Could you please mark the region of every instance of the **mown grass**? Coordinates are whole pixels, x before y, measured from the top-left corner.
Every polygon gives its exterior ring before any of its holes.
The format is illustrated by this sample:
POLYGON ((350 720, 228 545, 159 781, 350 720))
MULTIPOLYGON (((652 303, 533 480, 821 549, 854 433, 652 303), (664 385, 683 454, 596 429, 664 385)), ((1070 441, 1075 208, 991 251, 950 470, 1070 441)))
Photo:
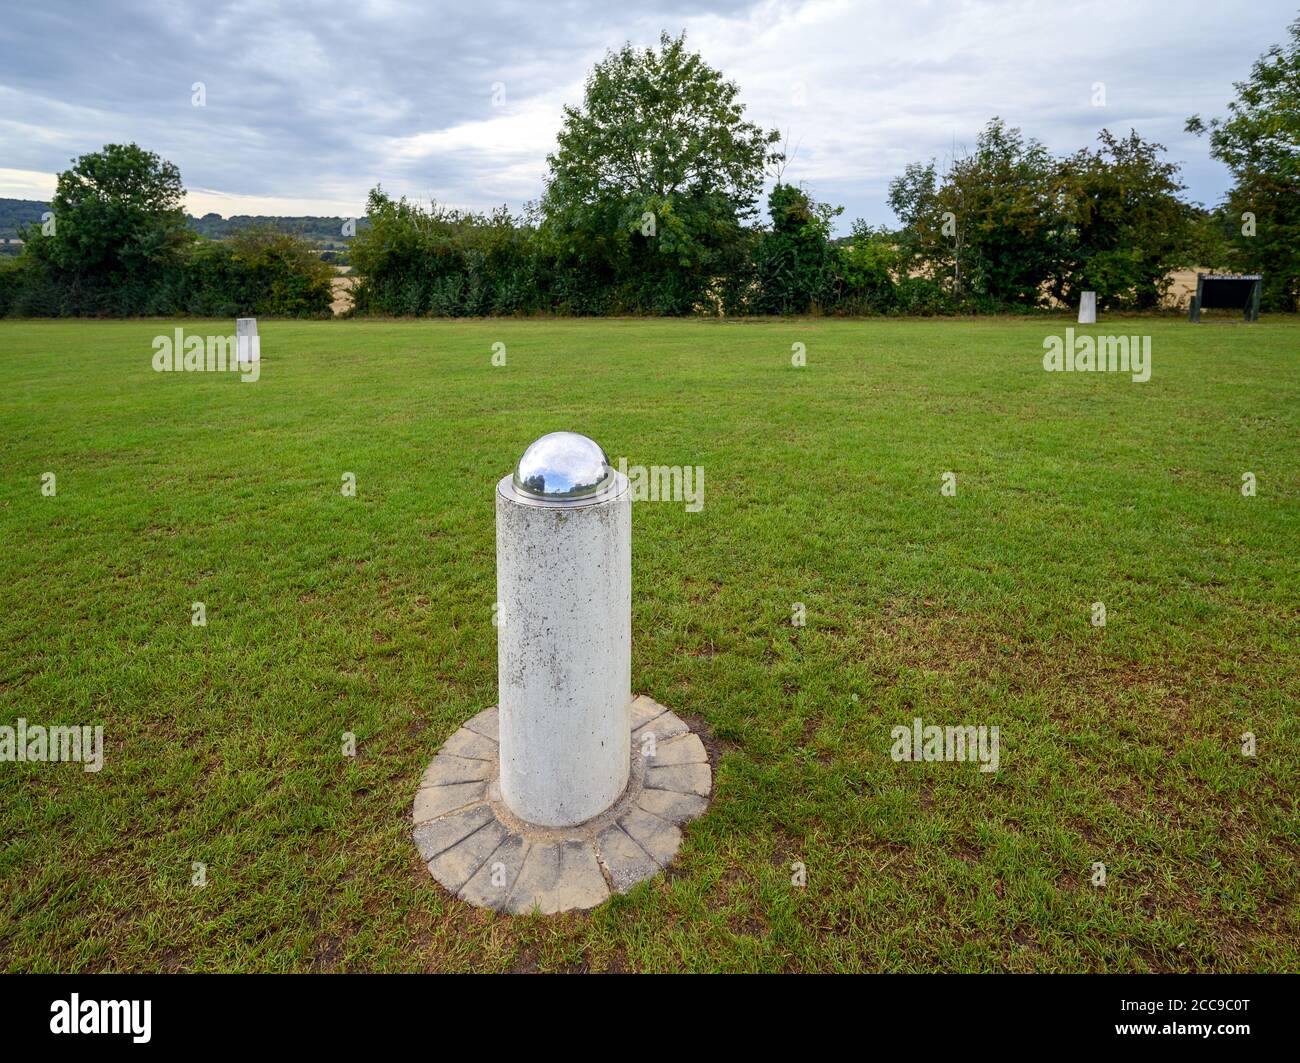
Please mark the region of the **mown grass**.
MULTIPOLYGON (((0 530, 0 722, 104 724, 107 761, 98 775, 69 764, 0 764, 0 967, 21 970, 1300 970, 1298 639, 1300 324, 1124 320, 1109 327, 1153 336, 1153 379, 1043 373, 1042 339, 1069 322, 1037 320, 704 323, 679 321, 262 322, 263 378, 153 373, 151 340, 175 322, 0 323, 0 530), (589 914, 515 919, 467 907, 442 891, 419 863, 406 822, 420 771, 458 724, 495 700, 493 485, 535 436, 559 428, 583 431, 632 464, 704 466, 705 509, 643 502, 634 508, 634 688, 707 725, 717 752, 715 798, 668 874, 589 914), (927 723, 1000 726, 1001 767, 891 761, 890 728, 918 716, 927 723), (358 735, 357 759, 341 756, 342 731, 358 735), (207 627, 191 626, 191 602, 206 602, 207 627), (1243 471, 1259 477, 1256 498, 1239 493, 1243 471), (191 886, 193 862, 207 864, 207 887, 191 886), (807 887, 790 885, 794 861, 807 865, 807 887), (807 367, 791 367, 794 342, 807 344, 807 367), (1089 623, 1093 601, 1107 607, 1105 628, 1089 623), (340 494, 342 473, 356 474, 356 497, 340 494), (1258 755, 1241 755, 1244 731, 1257 735, 1258 755), (1105 889, 1091 884, 1094 861, 1108 867, 1105 889), (793 603, 806 604, 807 627, 791 625, 793 603), (45 471, 57 474, 57 496, 40 493, 45 471), (946 471, 957 475, 956 497, 939 493, 946 471)), ((196 332, 231 331, 231 323, 186 322, 196 332)))

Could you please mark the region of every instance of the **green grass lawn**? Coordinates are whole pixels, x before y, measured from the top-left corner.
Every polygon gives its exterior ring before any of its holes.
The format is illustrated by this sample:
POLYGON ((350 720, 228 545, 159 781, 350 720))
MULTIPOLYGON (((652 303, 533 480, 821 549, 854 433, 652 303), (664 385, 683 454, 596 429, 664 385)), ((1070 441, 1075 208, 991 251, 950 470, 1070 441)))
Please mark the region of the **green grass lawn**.
MULTIPOLYGON (((1300 970, 1300 481, 1300 322, 1187 322, 1116 318, 1088 331, 1151 334, 1153 377, 1044 373, 1042 340, 1071 323, 1060 320, 690 322, 686 321, 262 322, 262 377, 152 372, 152 340, 177 322, 0 322, 0 558, 0 724, 104 724, 105 766, 97 775, 68 763, 0 763, 0 968, 20 970, 408 970, 1107 971, 1300 970), (707 727, 716 758, 714 796, 668 873, 585 915, 509 917, 465 906, 433 882, 409 837, 410 807, 422 769, 459 724, 496 701, 493 486, 538 434, 580 430, 631 464, 704 466, 705 508, 649 502, 634 506, 633 687, 707 727), (913 721, 1000 727, 1001 767, 893 761, 890 729, 913 721), (357 734, 357 758, 341 755, 343 731, 357 734), (791 863, 807 865, 807 887, 791 885, 791 863), (791 344, 806 344, 807 367, 791 366, 791 344), (207 627, 191 625, 194 601, 206 603, 207 627), (1258 477, 1257 497, 1240 494, 1245 471, 1258 477), (1106 604, 1106 627, 1091 625, 1092 602, 1106 604), (956 473, 956 497, 940 494, 944 472, 956 473), (42 495, 42 473, 56 473, 57 495, 42 495), (207 886, 192 886, 193 863, 206 864, 207 886)), ((186 322, 195 332, 233 331, 233 323, 186 322)))

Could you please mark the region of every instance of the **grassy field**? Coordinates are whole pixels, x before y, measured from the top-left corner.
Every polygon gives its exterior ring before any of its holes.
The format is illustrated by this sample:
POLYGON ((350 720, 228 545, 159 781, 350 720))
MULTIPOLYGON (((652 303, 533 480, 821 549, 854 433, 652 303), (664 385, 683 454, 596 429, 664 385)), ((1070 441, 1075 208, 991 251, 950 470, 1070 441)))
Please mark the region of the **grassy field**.
MULTIPOLYGON (((262 379, 151 371, 152 339, 176 322, 0 323, 0 533, 0 724, 104 724, 106 761, 97 775, 74 764, 0 763, 0 967, 19 970, 1011 970, 1300 970, 1300 480, 1300 324, 1115 320, 1113 330, 1152 335, 1152 379, 1042 371, 1043 338, 1071 324, 1064 320, 687 322, 683 321, 262 322, 262 379), (716 755, 714 799, 667 874, 586 915, 507 918, 456 902, 428 876, 409 837, 410 806, 422 769, 457 725, 496 700, 493 486, 534 437, 559 428, 585 432, 631 464, 704 466, 705 508, 646 502, 634 506, 633 688, 708 726, 716 755), (1000 727, 1001 767, 893 761, 890 728, 914 720, 1000 727), (356 760, 340 755, 343 731, 358 735, 356 760), (791 863, 806 864, 807 886, 791 885, 791 863), (194 601, 206 603, 207 627, 191 625, 194 601), (806 344, 807 367, 791 366, 793 343, 806 344), (1239 491, 1245 471, 1258 477, 1256 498, 1239 491), (1092 626, 1092 602, 1105 603, 1107 625, 1092 626)), ((184 322, 195 333, 230 332, 232 323, 184 322)))

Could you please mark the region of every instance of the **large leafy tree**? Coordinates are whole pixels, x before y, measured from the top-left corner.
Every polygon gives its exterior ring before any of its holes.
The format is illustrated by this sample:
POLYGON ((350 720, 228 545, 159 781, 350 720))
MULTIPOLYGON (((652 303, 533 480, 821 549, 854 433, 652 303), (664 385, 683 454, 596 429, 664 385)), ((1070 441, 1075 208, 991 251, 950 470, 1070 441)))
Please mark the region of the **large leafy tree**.
POLYGON ((1211 155, 1231 168, 1235 182, 1224 207, 1233 220, 1233 256, 1236 267, 1264 274, 1264 306, 1276 309, 1295 310, 1300 299, 1300 17, 1289 26, 1289 41, 1269 48, 1253 65, 1248 80, 1235 83, 1236 99, 1229 103, 1227 116, 1206 123, 1197 115, 1187 121, 1188 131, 1209 134, 1211 155))
POLYGON ((951 279, 956 294, 960 294, 960 270, 956 260, 958 248, 955 220, 947 225, 939 195, 940 181, 935 160, 925 163, 909 163, 901 175, 890 181, 888 197, 889 205, 904 227, 898 234, 901 261, 906 271, 933 277, 951 279))
POLYGON ((955 161, 940 203, 957 217, 959 258, 964 260, 971 290, 998 303, 1036 305, 1043 298, 1043 285, 1058 255, 1061 226, 1059 200, 1052 158, 1038 140, 1024 138, 1019 129, 1007 127, 1000 119, 992 119, 978 137, 976 151, 955 161))
POLYGON ((780 157, 774 147, 780 136, 745 120, 738 88, 686 47, 685 36, 662 35, 658 48, 634 49, 630 44, 605 56, 588 77, 582 105, 566 107, 556 150, 548 156, 549 176, 542 204, 546 232, 559 258, 590 277, 621 290, 620 301, 641 309, 686 313, 703 296, 713 277, 727 269, 743 241, 742 222, 753 215, 767 165, 780 157))
POLYGON ((758 312, 774 314, 806 313, 815 307, 825 307, 833 301, 836 280, 837 254, 830 242, 831 222, 844 209, 816 202, 803 189, 779 182, 768 197, 772 228, 762 236, 757 248, 756 265, 758 288, 751 307, 758 312))
POLYGON ((163 269, 176 262, 179 251, 194 238, 186 229, 182 200, 184 192, 178 167, 137 146, 109 144, 99 151, 78 157, 71 168, 59 174, 52 203, 53 231, 47 235, 36 225, 28 232, 31 253, 54 270, 57 276, 92 284, 143 284, 151 282, 163 269))
POLYGON ((1041 301, 1059 253, 1064 220, 1056 165, 1044 147, 994 117, 980 133, 975 150, 954 159, 941 176, 933 163, 913 165, 890 184, 890 206, 904 224, 901 236, 912 270, 948 279, 955 297, 997 304, 1035 305, 1041 301))
POLYGON ((1183 188, 1177 165, 1162 158, 1163 146, 1143 139, 1134 130, 1123 139, 1104 129, 1098 135, 1099 150, 1083 149, 1060 162, 1061 187, 1068 223, 1061 244, 1061 257, 1051 290, 1067 305, 1075 305, 1082 290, 1096 290, 1100 305, 1145 308, 1156 307, 1168 286, 1169 271, 1187 262, 1193 238, 1194 210, 1178 197, 1183 188))

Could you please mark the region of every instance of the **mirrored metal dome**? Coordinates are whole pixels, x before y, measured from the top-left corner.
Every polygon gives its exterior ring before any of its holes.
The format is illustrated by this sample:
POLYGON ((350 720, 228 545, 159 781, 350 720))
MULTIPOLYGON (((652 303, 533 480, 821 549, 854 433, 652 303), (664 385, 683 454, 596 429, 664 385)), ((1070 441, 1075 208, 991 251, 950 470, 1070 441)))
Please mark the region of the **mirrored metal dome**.
POLYGON ((513 486, 520 495, 547 504, 580 504, 606 492, 615 484, 616 474, 601 447, 590 438, 575 432, 553 432, 539 438, 528 447, 519 460, 512 477, 513 486))

